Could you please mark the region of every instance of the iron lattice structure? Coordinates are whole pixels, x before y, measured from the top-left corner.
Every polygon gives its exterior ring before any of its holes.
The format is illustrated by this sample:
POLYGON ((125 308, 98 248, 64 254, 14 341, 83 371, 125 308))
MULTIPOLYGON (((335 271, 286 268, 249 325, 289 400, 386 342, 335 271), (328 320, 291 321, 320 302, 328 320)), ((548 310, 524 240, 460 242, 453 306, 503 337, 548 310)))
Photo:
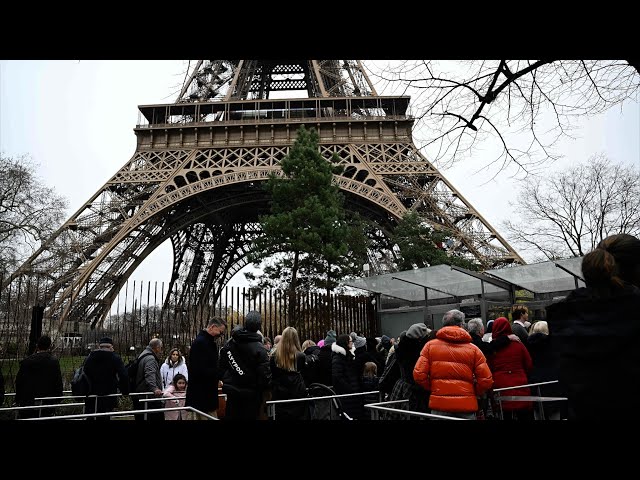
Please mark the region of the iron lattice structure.
POLYGON ((347 207, 361 213, 388 235, 406 211, 414 211, 434 228, 447 232, 453 240, 447 250, 478 260, 485 267, 514 262, 524 263, 517 253, 414 146, 411 133, 414 120, 407 114, 409 96, 378 96, 359 61, 315 60, 210 60, 197 62, 175 103, 138 106, 144 120, 135 129, 137 148, 131 159, 90 198, 32 257, 6 281, 4 287, 22 275, 35 275, 46 284, 46 317, 56 320, 90 321, 94 325, 103 321, 119 291, 136 267, 167 238, 172 240, 174 255, 173 275, 165 303, 214 304, 229 279, 246 264, 252 241, 259 233, 258 216, 267 212, 268 201, 260 185, 270 174, 281 175, 280 162, 287 154, 301 124, 316 128, 320 136, 320 153, 329 160, 335 153, 345 167, 342 174, 333 178, 345 195, 347 207), (304 90, 308 98, 273 99, 270 92, 304 90))

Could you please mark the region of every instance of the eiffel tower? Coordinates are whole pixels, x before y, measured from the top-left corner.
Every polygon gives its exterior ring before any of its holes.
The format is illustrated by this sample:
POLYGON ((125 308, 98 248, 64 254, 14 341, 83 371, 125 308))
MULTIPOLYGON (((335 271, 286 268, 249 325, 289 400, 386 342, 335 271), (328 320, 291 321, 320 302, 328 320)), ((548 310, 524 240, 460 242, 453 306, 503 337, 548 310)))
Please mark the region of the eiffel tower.
POLYGON ((136 126, 137 148, 131 159, 111 178, 5 282, 3 288, 23 275, 37 276, 44 286, 46 305, 45 318, 91 322, 92 327, 102 322, 124 283, 147 256, 168 238, 172 241, 174 257, 173 272, 165 303, 175 291, 177 305, 186 299, 215 304, 226 284, 246 263, 253 239, 260 234, 258 216, 267 212, 268 200, 260 185, 271 174, 281 175, 279 164, 295 140, 297 130, 302 123, 319 131, 321 154, 328 159, 337 154, 345 170, 333 179, 345 195, 347 207, 361 213, 388 235, 405 212, 414 211, 436 229, 446 231, 452 240, 447 250, 478 260, 485 267, 524 261, 498 233, 416 148, 412 140, 413 119, 407 113, 409 96, 379 96, 359 60, 203 60, 194 66, 175 103, 139 106, 142 122, 136 126), (303 98, 275 98, 274 92, 306 91, 303 98))

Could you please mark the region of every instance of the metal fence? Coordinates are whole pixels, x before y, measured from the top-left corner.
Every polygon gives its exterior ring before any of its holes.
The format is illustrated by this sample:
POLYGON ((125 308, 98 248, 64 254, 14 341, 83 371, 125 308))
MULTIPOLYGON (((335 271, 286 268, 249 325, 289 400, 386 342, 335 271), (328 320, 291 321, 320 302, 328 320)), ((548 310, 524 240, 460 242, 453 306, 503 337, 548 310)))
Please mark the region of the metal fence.
POLYGON ((168 293, 164 282, 131 281, 126 284, 111 306, 111 310, 103 322, 92 329, 88 321, 67 321, 63 323, 50 317, 43 306, 50 304, 50 299, 44 298, 43 285, 37 278, 16 282, 0 292, 0 363, 8 391, 13 391, 13 381, 21 360, 34 351, 37 338, 41 333, 52 337, 54 355, 60 359, 65 388, 69 388, 72 374, 89 352, 96 348, 100 337, 107 336, 113 338, 115 351, 127 362, 145 348, 152 337, 162 338, 166 354, 171 347, 179 347, 188 357, 188 348, 209 317, 217 314, 227 321, 226 338, 234 326, 243 323, 246 313, 254 309, 262 313, 262 333, 272 339, 287 326, 294 326, 298 331, 301 342, 307 339, 317 341, 324 338, 329 327, 340 333, 355 331, 366 336, 377 335, 374 307, 366 296, 332 295, 328 296, 313 292, 297 293, 294 299, 295 308, 290 309, 289 293, 278 290, 263 290, 235 287, 226 287, 217 301, 204 306, 182 302, 178 304, 171 299, 178 298, 177 292, 168 293))

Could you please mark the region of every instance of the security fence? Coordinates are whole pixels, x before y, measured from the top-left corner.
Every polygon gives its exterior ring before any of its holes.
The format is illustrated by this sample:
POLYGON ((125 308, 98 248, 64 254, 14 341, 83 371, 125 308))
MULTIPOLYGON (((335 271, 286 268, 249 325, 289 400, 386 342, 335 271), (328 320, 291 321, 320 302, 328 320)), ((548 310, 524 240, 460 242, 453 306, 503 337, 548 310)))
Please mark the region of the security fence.
POLYGON ((204 305, 186 300, 173 301, 174 292, 167 296, 165 282, 128 281, 113 303, 109 315, 92 329, 89 320, 77 319, 63 322, 48 316, 45 307, 51 300, 43 297, 42 283, 37 279, 17 282, 0 292, 0 366, 5 379, 7 391, 13 391, 14 379, 21 360, 34 351, 37 338, 42 334, 50 335, 53 341, 52 353, 60 360, 65 389, 69 388, 74 369, 78 367, 89 352, 96 348, 101 337, 108 336, 113 339, 115 351, 120 355, 125 363, 145 348, 152 337, 162 338, 166 354, 170 348, 178 347, 187 358, 190 344, 211 316, 218 315, 227 321, 227 330, 220 342, 228 338, 233 327, 244 322, 245 315, 253 309, 262 314, 262 333, 272 339, 289 325, 297 328, 301 342, 307 339, 317 341, 325 337, 327 330, 331 328, 340 334, 355 331, 364 336, 377 336, 374 306, 367 296, 325 295, 314 292, 296 292, 294 309, 290 307, 291 298, 288 293, 278 290, 260 290, 242 287, 226 287, 217 301, 204 305))

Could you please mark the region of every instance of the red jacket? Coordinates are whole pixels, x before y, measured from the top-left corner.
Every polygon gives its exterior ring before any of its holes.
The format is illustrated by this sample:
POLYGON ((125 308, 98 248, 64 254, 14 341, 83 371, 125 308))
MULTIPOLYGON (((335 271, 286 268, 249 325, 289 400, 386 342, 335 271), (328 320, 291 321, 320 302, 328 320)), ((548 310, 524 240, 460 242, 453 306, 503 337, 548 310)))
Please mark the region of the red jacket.
POLYGON ((429 404, 429 409, 451 412, 476 412, 478 408, 476 396, 481 395, 493 386, 492 375, 484 355, 477 346, 471 343, 472 338, 463 328, 455 326, 446 326, 437 331, 436 338, 426 343, 421 352, 413 371, 413 376, 416 383, 431 392, 429 404))
MULTIPOLYGON (((488 359, 491 370, 494 376, 494 383, 493 388, 496 389, 520 385, 524 385, 528 383, 528 373, 530 373, 532 368, 532 361, 529 353, 527 349, 521 342, 512 341, 503 348, 495 351, 488 359)), ((508 322, 503 316, 494 321, 492 332, 493 339, 503 335, 510 335, 512 331, 508 322)), ((508 411, 526 409, 532 409, 532 402, 521 402, 503 401, 502 406, 503 410, 508 411)), ((527 396, 531 395, 529 386, 524 388, 507 390, 499 393, 506 396, 527 396)))

